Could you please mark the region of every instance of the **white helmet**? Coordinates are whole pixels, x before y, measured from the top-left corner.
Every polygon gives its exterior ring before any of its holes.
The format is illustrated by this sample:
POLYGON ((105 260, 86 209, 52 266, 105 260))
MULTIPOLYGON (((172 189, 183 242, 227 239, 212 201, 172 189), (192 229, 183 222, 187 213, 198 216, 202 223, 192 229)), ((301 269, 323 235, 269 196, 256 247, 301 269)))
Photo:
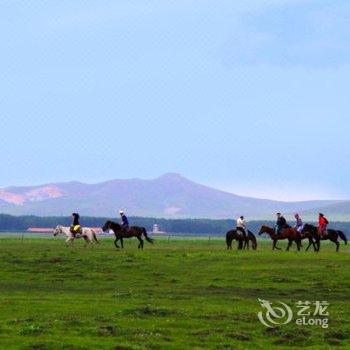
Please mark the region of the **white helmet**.
POLYGON ((125 211, 121 210, 120 209, 119 214, 123 215, 121 214, 124 214, 124 212, 125 211))

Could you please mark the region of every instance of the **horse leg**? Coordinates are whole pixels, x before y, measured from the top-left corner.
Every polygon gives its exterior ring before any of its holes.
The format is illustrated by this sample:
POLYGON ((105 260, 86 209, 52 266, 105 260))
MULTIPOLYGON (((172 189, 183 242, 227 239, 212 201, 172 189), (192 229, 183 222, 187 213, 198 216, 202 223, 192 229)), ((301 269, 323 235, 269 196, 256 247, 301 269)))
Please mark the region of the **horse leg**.
POLYGON ((120 238, 122 250, 124 248, 123 241, 123 237, 120 238))
POLYGON ((305 251, 308 251, 312 243, 311 238, 309 238, 309 243, 305 251))
POLYGON ((338 241, 333 242, 336 244, 336 252, 340 251, 339 250, 339 247, 340 245, 338 241))
POLYGON ((301 243, 301 239, 299 239, 296 241, 297 245, 297 250, 300 251, 302 244, 301 243))
POLYGON ((142 239, 140 235, 136 236, 136 238, 137 238, 139 242, 138 247, 138 249, 142 249, 142 239))
POLYGON ((247 237, 245 240, 244 247, 244 249, 249 250, 249 241, 247 237))
POLYGON ((292 243, 292 240, 290 239, 288 239, 288 244, 286 249, 288 252, 292 243))
POLYGON ((68 237, 66 240, 66 244, 67 246, 71 246, 73 244, 74 238, 75 237, 68 237))
POLYGON ((119 238, 116 237, 115 241, 114 239, 114 244, 117 249, 119 249, 119 247, 117 243, 119 239, 119 238))
POLYGON ((280 250, 282 249, 277 246, 278 239, 274 239, 274 248, 278 250, 280 250))

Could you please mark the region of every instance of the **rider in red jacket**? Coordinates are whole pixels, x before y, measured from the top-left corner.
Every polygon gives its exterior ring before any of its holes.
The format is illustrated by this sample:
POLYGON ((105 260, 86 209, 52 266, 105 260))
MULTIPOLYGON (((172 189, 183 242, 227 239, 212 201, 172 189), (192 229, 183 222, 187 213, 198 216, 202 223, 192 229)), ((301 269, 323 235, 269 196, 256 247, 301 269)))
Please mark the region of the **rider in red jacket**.
POLYGON ((319 228, 318 226, 320 236, 322 237, 326 232, 327 230, 327 226, 329 222, 328 221, 326 217, 321 213, 319 215, 319 228))

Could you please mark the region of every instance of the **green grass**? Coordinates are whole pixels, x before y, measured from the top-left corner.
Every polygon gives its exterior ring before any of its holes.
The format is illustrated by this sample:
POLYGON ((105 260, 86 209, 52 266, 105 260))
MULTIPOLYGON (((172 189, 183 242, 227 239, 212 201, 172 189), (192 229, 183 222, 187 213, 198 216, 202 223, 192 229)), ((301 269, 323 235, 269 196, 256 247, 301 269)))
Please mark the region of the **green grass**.
POLYGON ((271 251, 271 242, 261 242, 257 252, 226 251, 224 240, 190 239, 157 239, 153 246, 146 242, 144 251, 138 251, 136 239, 126 241, 124 251, 115 250, 110 239, 103 239, 99 246, 84 248, 82 242, 77 242, 74 247, 66 248, 63 239, 25 238, 22 243, 20 238, 0 238, 0 349, 9 349, 244 349, 285 349, 292 348, 319 349, 350 349, 350 295, 349 248, 342 243, 339 254, 335 253, 333 245, 322 245, 322 252, 271 251), (317 327, 298 327, 294 324, 267 329, 259 322, 256 315, 260 309, 258 297, 276 302, 282 301, 291 305, 298 300, 325 300, 329 302, 330 324, 328 330, 317 327))

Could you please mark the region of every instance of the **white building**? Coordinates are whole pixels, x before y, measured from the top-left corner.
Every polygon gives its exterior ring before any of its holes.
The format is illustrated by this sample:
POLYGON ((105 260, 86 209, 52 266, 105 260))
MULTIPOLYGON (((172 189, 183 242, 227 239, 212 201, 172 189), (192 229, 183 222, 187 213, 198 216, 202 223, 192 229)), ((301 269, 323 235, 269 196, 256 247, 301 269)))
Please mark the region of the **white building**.
POLYGON ((157 235, 167 234, 165 233, 167 232, 162 231, 159 229, 159 225, 158 224, 154 224, 153 227, 152 234, 157 235))

